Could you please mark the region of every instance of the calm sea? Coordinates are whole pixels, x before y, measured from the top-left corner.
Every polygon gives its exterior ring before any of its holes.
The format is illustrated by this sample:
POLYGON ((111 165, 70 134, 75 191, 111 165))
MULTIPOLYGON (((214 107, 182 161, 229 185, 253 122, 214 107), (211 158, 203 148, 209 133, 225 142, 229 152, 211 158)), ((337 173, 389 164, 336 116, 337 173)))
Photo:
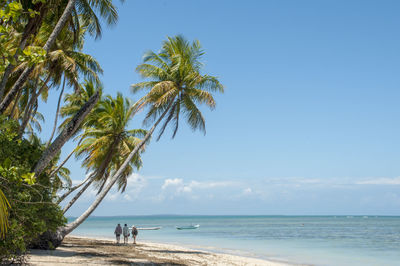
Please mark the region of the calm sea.
POLYGON ((210 251, 296 263, 300 264, 325 265, 400 265, 400 217, 364 216, 125 216, 123 217, 91 217, 75 230, 72 235, 108 238, 113 238, 114 229, 117 223, 132 225, 139 227, 163 227, 158 231, 139 231, 138 241, 144 241, 175 244, 188 247, 210 251), (193 230, 177 230, 175 226, 181 226, 200 223, 200 228, 193 230))

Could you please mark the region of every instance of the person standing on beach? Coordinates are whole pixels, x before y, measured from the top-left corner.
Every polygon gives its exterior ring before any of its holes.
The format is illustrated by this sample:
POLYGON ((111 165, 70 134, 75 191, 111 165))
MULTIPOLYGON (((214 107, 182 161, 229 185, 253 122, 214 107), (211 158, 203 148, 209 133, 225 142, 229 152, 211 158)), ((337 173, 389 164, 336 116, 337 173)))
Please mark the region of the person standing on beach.
POLYGON ((126 223, 123 228, 124 244, 128 244, 128 238, 130 234, 129 231, 129 229, 126 223))
POLYGON ((138 232, 137 228, 133 225, 132 226, 132 236, 134 240, 133 244, 136 244, 136 238, 138 234, 138 232))
POLYGON ((116 241, 118 245, 120 241, 120 236, 122 233, 122 229, 119 223, 115 229, 114 233, 116 236, 116 241))

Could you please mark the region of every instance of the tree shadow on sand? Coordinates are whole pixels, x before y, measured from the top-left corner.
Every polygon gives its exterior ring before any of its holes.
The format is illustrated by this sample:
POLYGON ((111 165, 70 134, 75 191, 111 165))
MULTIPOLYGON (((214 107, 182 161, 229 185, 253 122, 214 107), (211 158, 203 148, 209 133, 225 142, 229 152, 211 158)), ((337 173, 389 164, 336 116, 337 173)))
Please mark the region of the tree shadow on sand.
POLYGON ((47 251, 49 250, 39 250, 31 251, 32 256, 33 255, 40 256, 50 256, 69 257, 75 256, 88 257, 111 257, 114 255, 110 254, 94 252, 90 252, 84 251, 86 252, 68 251, 62 250, 56 249, 58 250, 47 251))

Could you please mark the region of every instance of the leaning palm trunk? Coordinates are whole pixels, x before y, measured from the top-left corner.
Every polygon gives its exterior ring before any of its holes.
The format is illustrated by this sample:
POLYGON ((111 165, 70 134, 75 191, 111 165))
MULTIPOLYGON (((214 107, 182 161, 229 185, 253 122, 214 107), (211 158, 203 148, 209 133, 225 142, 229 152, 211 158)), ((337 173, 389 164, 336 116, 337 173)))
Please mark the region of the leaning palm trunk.
POLYGON ((22 91, 19 91, 17 95, 12 108, 9 115, 10 118, 14 118, 14 113, 18 104, 22 91))
POLYGON ((57 105, 56 113, 54 123, 53 129, 50 137, 47 143, 47 147, 49 146, 54 136, 57 126, 58 117, 59 113, 60 105, 62 97, 65 87, 65 75, 64 77, 62 89, 60 93, 57 105))
POLYGON ((95 180, 93 177, 91 177, 89 182, 87 182, 85 186, 78 192, 64 208, 63 210, 63 214, 65 214, 69 209, 79 198, 87 189, 95 180))
MULTIPOLYGON (((76 0, 69 0, 67 5, 64 11, 44 46, 43 45, 43 49, 48 53, 55 42, 59 34, 63 28, 71 14, 74 8, 76 0)), ((0 114, 3 113, 15 97, 15 96, 25 83, 28 78, 30 74, 34 69, 35 65, 26 68, 18 79, 0 104, 0 114)))
MULTIPOLYGON (((25 109, 25 110, 21 125, 19 129, 19 138, 21 138, 29 121, 32 117, 32 111, 37 100, 40 94, 42 94, 43 90, 46 88, 47 84, 50 80, 51 77, 50 72, 48 76, 46 79, 43 84, 40 88, 37 93, 33 92, 33 94, 28 103, 25 109)), ((38 82, 37 80, 36 85, 38 82)))
POLYGON ((71 188, 61 196, 59 198, 56 203, 57 204, 61 203, 61 202, 73 192, 84 184, 89 180, 90 176, 88 177, 84 180, 84 181, 77 185, 71 188))
MULTIPOLYGON (((57 165, 57 167, 54 171, 50 173, 49 177, 51 177, 59 171, 70 158, 73 154, 75 151, 76 150, 72 150, 70 153, 58 167, 57 165)), ((79 140, 81 141, 77 144, 79 145, 82 140, 79 140)))
POLYGON ((52 143, 43 153, 41 157, 37 163, 33 171, 37 177, 39 176, 47 166, 48 164, 60 150, 65 143, 70 139, 79 127, 82 122, 96 104, 99 98, 99 90, 93 95, 89 99, 76 114, 52 143))
POLYGON ((92 204, 82 215, 72 222, 63 227, 59 227, 55 232, 47 232, 40 237, 40 242, 37 243, 38 247, 43 248, 50 248, 49 243, 51 243, 52 247, 55 248, 59 246, 62 242, 65 236, 72 232, 75 229, 90 216, 90 214, 94 211, 104 198, 118 179, 128 165, 132 159, 139 151, 150 138, 155 129, 170 109, 174 100, 172 99, 166 110, 162 114, 153 126, 148 132, 143 139, 130 153, 116 173, 110 178, 109 182, 102 191, 98 194, 96 198, 92 204))

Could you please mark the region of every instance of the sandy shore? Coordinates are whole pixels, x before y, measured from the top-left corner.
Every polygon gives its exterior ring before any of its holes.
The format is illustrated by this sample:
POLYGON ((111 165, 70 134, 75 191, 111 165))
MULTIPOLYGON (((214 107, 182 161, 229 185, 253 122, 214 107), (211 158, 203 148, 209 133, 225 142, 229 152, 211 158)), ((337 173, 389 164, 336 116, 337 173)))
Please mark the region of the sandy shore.
POLYGON ((111 240, 100 240, 87 238, 73 237, 66 237, 61 246, 53 251, 31 250, 28 260, 29 265, 258 265, 281 266, 289 264, 231 255, 214 253, 195 250, 168 244, 148 243, 143 243, 116 246, 111 240))

